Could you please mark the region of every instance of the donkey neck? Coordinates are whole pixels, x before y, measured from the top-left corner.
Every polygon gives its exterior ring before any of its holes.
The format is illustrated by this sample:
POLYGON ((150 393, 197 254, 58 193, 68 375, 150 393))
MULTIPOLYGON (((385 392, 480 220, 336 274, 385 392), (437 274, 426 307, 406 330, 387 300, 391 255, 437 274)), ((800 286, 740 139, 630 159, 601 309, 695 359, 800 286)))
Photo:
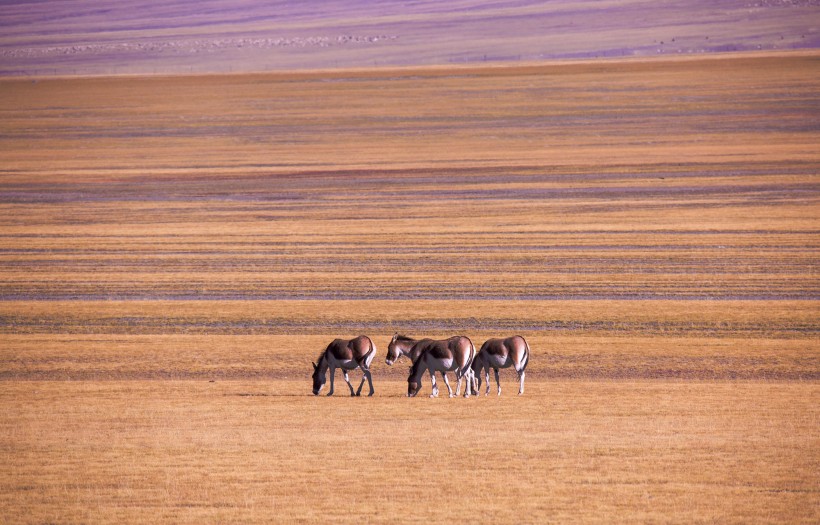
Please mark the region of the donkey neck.
POLYGON ((410 357, 411 350, 417 341, 406 337, 400 337, 394 341, 394 345, 404 356, 410 357))
POLYGON ((415 381, 420 381, 422 376, 424 372, 427 368, 426 365, 422 364, 420 360, 416 359, 418 360, 414 361, 411 367, 410 372, 408 379, 411 379, 415 381))
POLYGON ((422 349, 418 347, 414 348, 411 347, 405 354, 410 360, 414 362, 418 359, 422 352, 422 349))
POLYGON ((329 364, 327 356, 327 351, 325 351, 319 359, 317 371, 321 374, 325 374, 328 368, 329 368, 329 364))

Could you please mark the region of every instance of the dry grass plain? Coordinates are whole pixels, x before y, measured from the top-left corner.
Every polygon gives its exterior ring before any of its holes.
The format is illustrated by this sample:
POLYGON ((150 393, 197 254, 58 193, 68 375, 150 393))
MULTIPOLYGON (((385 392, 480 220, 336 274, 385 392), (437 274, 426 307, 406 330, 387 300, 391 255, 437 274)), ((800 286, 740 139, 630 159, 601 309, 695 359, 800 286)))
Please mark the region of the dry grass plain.
POLYGON ((611 522, 757 522, 810 523, 817 520, 817 439, 817 383, 752 382, 574 381, 532 381, 523 399, 513 395, 454 400, 400 397, 406 384, 377 382, 377 398, 314 398, 302 382, 187 381, 3 382, 3 449, 0 503, 9 522, 368 522, 468 521, 482 523, 611 522))
POLYGON ((820 518, 820 375, 818 253, 820 102, 817 95, 818 55, 809 53, 538 65, 212 76, 0 79, 0 522, 343 522, 364 521, 816 523, 820 518), (487 337, 521 332, 533 350, 525 397, 516 397, 512 372, 502 373, 502 398, 405 400, 404 365, 389 369, 383 362, 387 341, 395 330, 414 336, 469 335, 478 345, 487 337), (311 397, 309 366, 330 338, 370 334, 381 352, 373 368, 376 398, 311 397))

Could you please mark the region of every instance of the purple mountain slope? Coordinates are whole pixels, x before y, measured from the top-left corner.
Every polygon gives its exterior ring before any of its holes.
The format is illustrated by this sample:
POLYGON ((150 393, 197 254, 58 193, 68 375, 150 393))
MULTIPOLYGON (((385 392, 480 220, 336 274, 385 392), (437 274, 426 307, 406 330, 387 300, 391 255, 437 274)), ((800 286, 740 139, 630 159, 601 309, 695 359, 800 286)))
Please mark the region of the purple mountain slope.
POLYGON ((820 47, 820 0, 655 1, 643 0, 586 1, 470 0, 373 1, 349 0, 300 2, 249 0, 239 1, 217 0, 139 0, 128 2, 109 0, 20 0, 0 3, 0 75, 214 72, 444 64, 476 62, 660 55, 820 47))

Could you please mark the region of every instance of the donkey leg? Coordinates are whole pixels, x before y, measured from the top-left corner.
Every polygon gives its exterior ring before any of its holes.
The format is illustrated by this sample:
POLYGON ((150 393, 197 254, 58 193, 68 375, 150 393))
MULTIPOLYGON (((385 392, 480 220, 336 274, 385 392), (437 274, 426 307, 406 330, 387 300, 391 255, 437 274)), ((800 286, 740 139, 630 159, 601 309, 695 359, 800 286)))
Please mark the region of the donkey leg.
POLYGON ((441 373, 446 386, 447 386, 448 390, 449 397, 454 397, 454 395, 449 382, 446 372, 442 371, 441 373))
POLYGON ((329 378, 330 386, 329 391, 326 396, 332 396, 334 392, 335 367, 330 367, 329 370, 329 378))
POLYGON ((343 376, 346 383, 350 390, 350 394, 351 396, 355 396, 354 390, 351 384, 349 379, 349 375, 347 370, 343 369, 343 376))
POLYGON ((520 386, 519 391, 519 395, 523 395, 524 391, 525 373, 523 369, 519 374, 520 386))
POLYGON ((362 369, 362 376, 360 384, 355 394, 356 396, 360 396, 361 395, 361 391, 365 382, 367 370, 363 368, 362 369))
POLYGON ((499 372, 498 368, 494 368, 494 372, 495 378, 497 385, 497 395, 501 396, 501 390, 499 376, 499 372))
POLYGON ((371 373, 369 367, 366 371, 365 369, 365 374, 367 374, 367 384, 370 388, 370 393, 366 395, 369 397, 376 393, 376 391, 373 387, 373 374, 371 373))
MULTIPOLYGON (((465 381, 465 388, 464 397, 469 399, 471 392, 471 388, 473 383, 472 380, 472 370, 468 368, 468 369, 462 377, 465 381)), ((461 378, 459 378, 459 386, 461 383, 461 378)), ((458 395, 458 388, 457 393, 458 395)))
POLYGON ((432 388, 432 392, 430 396, 432 398, 438 397, 438 393, 439 393, 436 381, 435 374, 433 370, 428 370, 429 373, 431 378, 432 388))
POLYGON ((485 396, 489 395, 490 389, 490 369, 488 366, 485 370, 485 379, 486 387, 485 396))
POLYGON ((362 388, 364 385, 365 379, 367 382, 370 387, 370 392, 367 396, 372 396, 375 391, 373 388, 373 374, 371 374, 369 369, 365 368, 362 368, 362 381, 359 385, 359 389, 356 391, 356 395, 358 396, 362 395, 362 388))

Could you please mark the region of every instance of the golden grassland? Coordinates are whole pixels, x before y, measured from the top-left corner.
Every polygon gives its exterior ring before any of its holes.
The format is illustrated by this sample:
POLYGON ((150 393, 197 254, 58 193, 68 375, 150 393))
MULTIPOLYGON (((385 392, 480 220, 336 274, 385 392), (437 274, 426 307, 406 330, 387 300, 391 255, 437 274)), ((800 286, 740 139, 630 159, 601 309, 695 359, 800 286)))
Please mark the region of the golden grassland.
MULTIPOLYGON (((539 174, 561 165, 574 172, 589 167, 617 169, 632 165, 715 163, 785 163, 781 167, 818 160, 814 138, 816 52, 783 54, 514 66, 345 71, 281 74, 40 79, 2 79, 3 129, 17 132, 3 136, 3 167, 27 184, 31 173, 39 173, 41 182, 70 173, 74 181, 100 181, 148 175, 157 183, 176 174, 210 177, 317 170, 484 167, 534 167, 539 174)), ((346 187, 345 178, 336 178, 337 187, 346 187)))
POLYGON ((0 315, 5 321, 2 338, 12 351, 0 356, 0 378, 9 380, 246 379, 284 380, 305 379, 309 364, 332 339, 343 334, 368 333, 380 352, 373 368, 376 379, 405 380, 406 366, 387 367, 383 362, 391 335, 398 331, 419 337, 447 337, 453 333, 466 334, 478 348, 485 339, 507 333, 522 333, 528 338, 534 357, 528 368, 531 380, 575 379, 818 380, 820 361, 816 349, 816 304, 811 301, 394 301, 98 301, 0 302, 0 315))
POLYGON ((530 384, 524 397, 508 395, 463 399, 402 398, 406 383, 377 383, 377 398, 307 397, 304 381, 250 382, 104 381, 100 382, 2 382, 0 389, 5 404, 0 421, 4 441, 0 469, 0 506, 9 522, 361 522, 461 521, 526 523, 563 522, 731 522, 810 523, 817 520, 817 454, 806 454, 818 445, 818 383, 537 381, 530 384))
POLYGON ((820 518, 819 341, 818 218, 818 55, 808 53, 536 65, 210 76, 0 79, 0 522, 398 522, 468 520, 480 522, 637 522, 816 523, 820 518), (478 347, 486 338, 521 333, 532 348, 525 396, 517 398, 514 372, 502 371, 503 396, 475 399, 405 399, 407 363, 384 365, 387 341, 397 331, 414 337, 468 335, 478 347), (371 335, 380 352, 373 366, 376 397, 351 400, 340 378, 335 399, 310 396, 310 364, 332 338, 371 335))

